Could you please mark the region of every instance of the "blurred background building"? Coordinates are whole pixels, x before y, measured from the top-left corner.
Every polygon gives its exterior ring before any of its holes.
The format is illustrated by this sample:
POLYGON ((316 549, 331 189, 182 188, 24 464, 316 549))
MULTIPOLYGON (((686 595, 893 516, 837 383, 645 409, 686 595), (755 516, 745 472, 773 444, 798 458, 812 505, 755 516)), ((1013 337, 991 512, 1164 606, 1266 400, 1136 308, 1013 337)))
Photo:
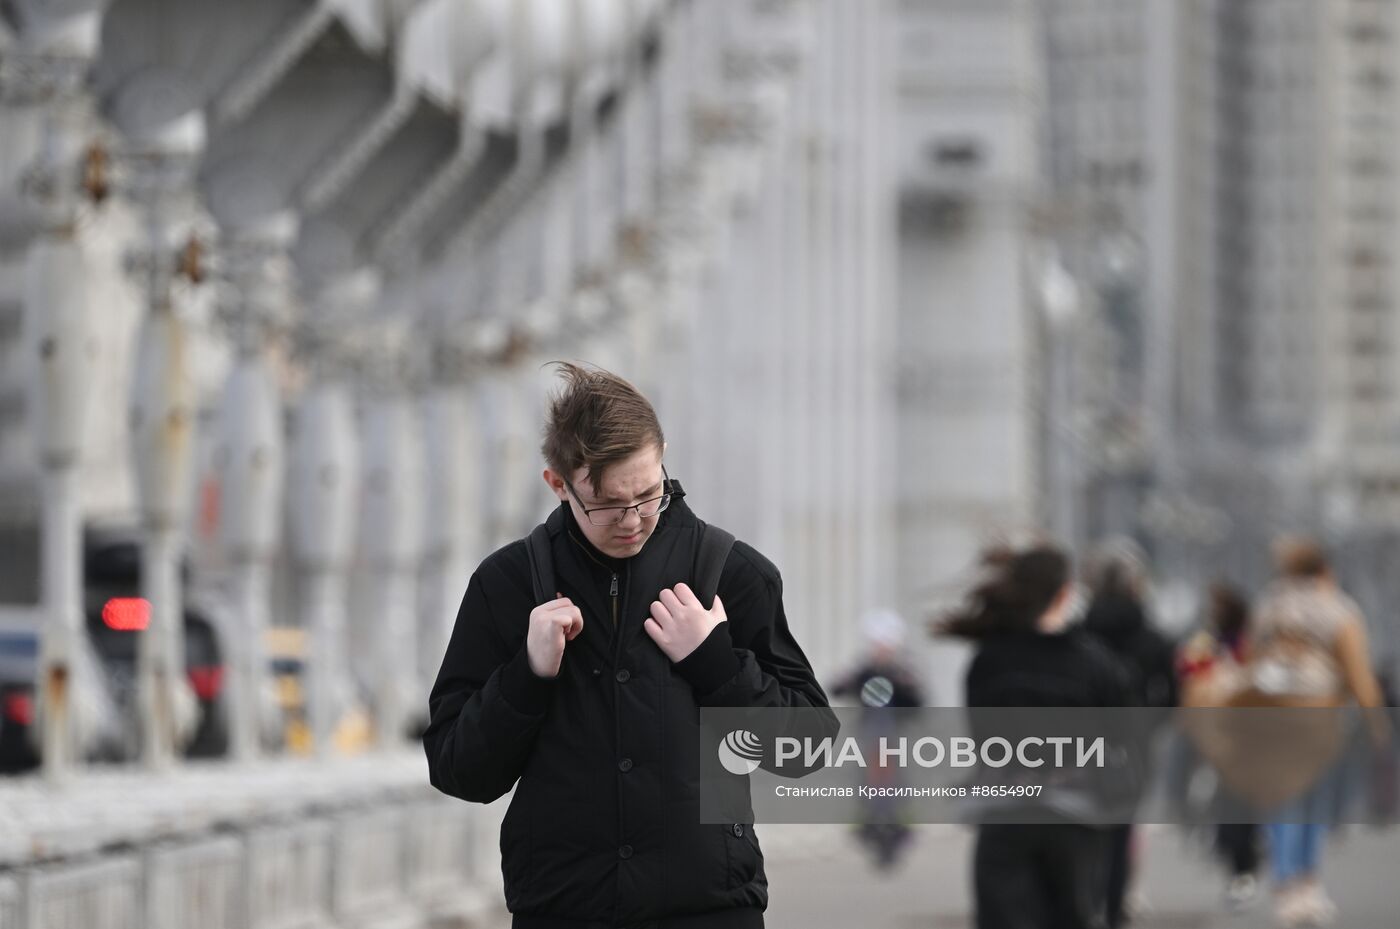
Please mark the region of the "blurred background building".
MULTIPOLYGON (((877 605, 920 618, 962 590, 978 547, 997 537, 1047 530, 1082 551, 1105 535, 1136 536, 1155 563, 1159 612, 1178 628, 1194 618, 1196 590, 1218 574, 1251 586, 1267 577, 1267 540, 1284 528, 1322 532, 1367 611, 1380 655, 1400 648, 1392 558, 1400 554, 1400 333, 1396 333, 1396 9, 1374 0, 0 0, 0 672, 0 749, 33 773, 0 788, 0 927, 54 925, 102 899, 100 926, 155 925, 147 907, 202 904, 200 925, 297 925, 320 918, 379 925, 483 908, 497 898, 492 814, 427 796, 411 738, 467 578, 479 558, 534 526, 553 503, 538 478, 540 428, 553 358, 591 361, 629 377, 656 402, 669 442, 667 463, 701 514, 751 541, 782 568, 787 612, 819 674, 827 679, 859 646, 858 616, 877 605), (275 882, 296 870, 340 877, 293 893, 275 882), (65 784, 66 803, 36 799, 65 784)), ((918 644, 935 704, 959 700, 961 651, 918 644)))

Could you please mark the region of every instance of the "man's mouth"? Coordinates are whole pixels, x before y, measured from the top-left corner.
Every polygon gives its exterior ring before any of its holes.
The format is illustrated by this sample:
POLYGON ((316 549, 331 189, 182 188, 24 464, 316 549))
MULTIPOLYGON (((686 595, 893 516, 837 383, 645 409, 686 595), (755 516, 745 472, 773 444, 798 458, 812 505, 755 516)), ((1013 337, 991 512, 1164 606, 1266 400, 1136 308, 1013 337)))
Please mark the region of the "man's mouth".
POLYGON ((630 545, 635 543, 640 540, 641 535, 640 532, 629 536, 624 536, 616 537, 617 544, 624 545, 630 545))

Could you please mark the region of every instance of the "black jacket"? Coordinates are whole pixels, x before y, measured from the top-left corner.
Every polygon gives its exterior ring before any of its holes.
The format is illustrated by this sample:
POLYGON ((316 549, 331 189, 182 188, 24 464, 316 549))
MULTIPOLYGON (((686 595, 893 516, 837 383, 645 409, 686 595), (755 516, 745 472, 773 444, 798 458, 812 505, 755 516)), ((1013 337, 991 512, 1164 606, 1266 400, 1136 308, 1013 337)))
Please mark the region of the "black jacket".
POLYGON ((1106 594, 1095 598, 1085 615, 1084 628, 1121 659, 1130 675, 1136 703, 1142 706, 1161 708, 1174 707, 1178 701, 1175 661, 1176 646, 1151 623, 1141 602, 1125 594, 1106 594))
POLYGON ((1055 735, 1105 736, 1112 747, 1128 749, 1127 756, 1101 772, 1095 768, 1017 772, 1015 767, 980 772, 991 784, 1016 783, 1016 774, 1030 773, 1030 782, 1044 788, 1034 799, 1010 799, 981 804, 973 812, 985 822, 1030 823, 1059 822, 1116 823, 1131 815, 1142 786, 1142 767, 1146 762, 1132 718, 1110 712, 1094 716, 1058 710, 1137 706, 1129 673, 1123 663, 1086 630, 1076 627, 1057 634, 1023 632, 998 634, 984 639, 966 674, 966 694, 974 737, 1000 736, 1016 743, 1021 736, 1045 736, 1052 719, 1062 720, 1066 728, 1055 735))
POLYGON ((1128 672, 1121 662, 1091 635, 1081 628, 1072 628, 1060 634, 1008 633, 990 636, 981 644, 966 674, 966 702, 969 707, 1116 707, 1137 705, 1128 672))
POLYGON ((533 600, 525 541, 517 541, 490 555, 471 577, 432 696, 424 742, 433 786, 464 801, 489 802, 516 788, 500 832, 506 899, 517 929, 591 929, 595 926, 712 929, 759 928, 768 897, 762 855, 751 824, 701 824, 699 809, 699 708, 703 706, 827 707, 827 700, 787 625, 777 568, 750 546, 736 541, 717 586, 728 617, 687 659, 673 665, 642 627, 660 590, 691 578, 699 521, 681 499, 674 499, 640 554, 615 562, 586 542, 566 504, 548 518, 557 588, 582 609, 583 632, 566 646, 559 677, 541 680, 529 668, 525 642, 533 600))

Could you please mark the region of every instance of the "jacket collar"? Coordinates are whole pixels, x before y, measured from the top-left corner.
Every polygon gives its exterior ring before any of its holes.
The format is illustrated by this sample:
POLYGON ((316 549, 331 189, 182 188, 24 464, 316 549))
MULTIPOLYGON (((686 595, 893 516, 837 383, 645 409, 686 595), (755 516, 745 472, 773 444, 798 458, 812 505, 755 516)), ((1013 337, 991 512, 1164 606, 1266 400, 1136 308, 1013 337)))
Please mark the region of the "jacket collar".
POLYGON ((632 575, 638 571, 667 562, 677 541, 674 532, 692 530, 698 522, 680 492, 660 516, 658 525, 640 552, 628 559, 613 559, 600 552, 584 536, 568 504, 564 501, 547 517, 546 526, 553 543, 556 576, 560 585, 587 604, 593 614, 606 624, 600 629, 587 621, 577 644, 583 645, 595 667, 610 667, 616 646, 611 627, 611 605, 608 589, 612 574, 618 574, 620 594, 618 624, 624 652, 641 627, 641 621, 638 617, 646 612, 646 604, 626 595, 632 575), (625 615, 620 611, 624 605, 627 609, 625 615))

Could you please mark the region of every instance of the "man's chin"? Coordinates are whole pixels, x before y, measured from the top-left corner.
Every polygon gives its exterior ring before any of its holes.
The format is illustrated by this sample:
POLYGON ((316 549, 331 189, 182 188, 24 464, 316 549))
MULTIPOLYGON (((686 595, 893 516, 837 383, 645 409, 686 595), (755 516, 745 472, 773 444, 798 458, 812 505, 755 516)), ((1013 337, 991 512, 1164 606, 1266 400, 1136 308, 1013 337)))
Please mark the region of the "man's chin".
POLYGON ((624 558, 632 556, 639 552, 647 539, 646 535, 638 533, 635 537, 610 540, 605 553, 615 558, 624 558))

